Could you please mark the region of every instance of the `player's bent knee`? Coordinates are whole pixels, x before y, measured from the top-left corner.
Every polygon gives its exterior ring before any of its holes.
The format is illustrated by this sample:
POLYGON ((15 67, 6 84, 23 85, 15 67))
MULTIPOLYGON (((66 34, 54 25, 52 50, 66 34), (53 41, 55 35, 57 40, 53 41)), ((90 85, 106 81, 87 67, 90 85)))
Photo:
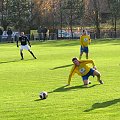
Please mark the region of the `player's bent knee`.
POLYGON ((99 76, 101 76, 100 72, 96 70, 94 71, 94 75, 99 76))
POLYGON ((96 76, 100 77, 101 76, 100 72, 97 72, 96 76))
POLYGON ((88 85, 88 80, 84 80, 83 79, 84 85, 88 85))

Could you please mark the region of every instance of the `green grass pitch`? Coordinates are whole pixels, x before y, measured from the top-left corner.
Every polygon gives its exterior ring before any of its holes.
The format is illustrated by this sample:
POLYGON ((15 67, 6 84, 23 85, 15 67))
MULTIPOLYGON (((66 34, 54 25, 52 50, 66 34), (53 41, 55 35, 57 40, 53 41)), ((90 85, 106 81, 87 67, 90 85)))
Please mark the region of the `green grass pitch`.
MULTIPOLYGON (((96 78, 89 77, 92 83, 89 88, 83 88, 82 84, 82 80, 80 76, 75 75, 72 79, 70 87, 64 87, 67 83, 68 76, 71 69, 71 60, 73 56, 79 57, 79 40, 67 40, 40 42, 32 42, 32 46, 31 49, 38 59, 34 60, 30 54, 26 51, 24 51, 24 60, 22 61, 20 60, 19 49, 17 48, 15 43, 4 44, 0 44, 0 120, 119 120, 120 118, 120 39, 116 40, 93 40, 89 47, 90 51, 89 58, 93 59, 99 71, 101 72, 104 83, 103 85, 99 85, 96 78), (39 93, 42 91, 48 91, 48 98, 45 100, 39 100, 39 93)), ((86 57, 83 55, 83 59, 86 57)))

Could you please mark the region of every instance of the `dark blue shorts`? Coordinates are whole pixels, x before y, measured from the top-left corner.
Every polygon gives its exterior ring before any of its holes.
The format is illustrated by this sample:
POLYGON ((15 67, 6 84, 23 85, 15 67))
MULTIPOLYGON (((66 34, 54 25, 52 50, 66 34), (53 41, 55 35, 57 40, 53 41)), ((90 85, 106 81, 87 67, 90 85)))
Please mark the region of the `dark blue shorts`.
POLYGON ((90 69, 90 71, 84 76, 82 76, 83 81, 84 80, 88 80, 89 76, 93 76, 94 77, 93 73, 94 73, 95 70, 94 69, 90 69))
POLYGON ((88 47, 82 47, 81 45, 80 51, 83 52, 88 53, 89 52, 88 47))

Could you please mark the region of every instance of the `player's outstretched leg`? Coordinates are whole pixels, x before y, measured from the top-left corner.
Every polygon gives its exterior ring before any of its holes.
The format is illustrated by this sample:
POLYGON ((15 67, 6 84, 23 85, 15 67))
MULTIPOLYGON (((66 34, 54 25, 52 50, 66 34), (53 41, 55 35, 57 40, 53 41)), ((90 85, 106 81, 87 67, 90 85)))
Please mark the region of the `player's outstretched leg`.
POLYGON ((84 86, 84 87, 88 87, 89 81, 90 80, 85 79, 87 80, 83 80, 84 86))
POLYGON ((33 53, 32 51, 28 50, 35 59, 37 59, 33 53))
POLYGON ((23 57, 23 55, 22 50, 20 50, 21 60, 25 59, 23 57))
POLYGON ((84 52, 81 52, 79 58, 79 60, 81 60, 83 53, 84 52))
POLYGON ((100 71, 99 73, 96 69, 93 74, 98 77, 97 78, 97 79, 100 84, 104 84, 105 83, 101 80, 101 76, 100 71))
POLYGON ((86 53, 86 59, 88 59, 88 53, 86 53))

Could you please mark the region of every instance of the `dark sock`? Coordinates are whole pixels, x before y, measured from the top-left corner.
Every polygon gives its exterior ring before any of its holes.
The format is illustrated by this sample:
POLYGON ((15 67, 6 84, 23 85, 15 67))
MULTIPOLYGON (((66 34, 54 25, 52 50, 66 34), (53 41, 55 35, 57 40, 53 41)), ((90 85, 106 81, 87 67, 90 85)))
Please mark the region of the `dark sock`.
POLYGON ((21 51, 20 56, 21 54, 21 59, 23 59, 23 53, 21 51))
POLYGON ((36 58, 33 53, 32 51, 29 51, 34 58, 36 59, 36 58))

